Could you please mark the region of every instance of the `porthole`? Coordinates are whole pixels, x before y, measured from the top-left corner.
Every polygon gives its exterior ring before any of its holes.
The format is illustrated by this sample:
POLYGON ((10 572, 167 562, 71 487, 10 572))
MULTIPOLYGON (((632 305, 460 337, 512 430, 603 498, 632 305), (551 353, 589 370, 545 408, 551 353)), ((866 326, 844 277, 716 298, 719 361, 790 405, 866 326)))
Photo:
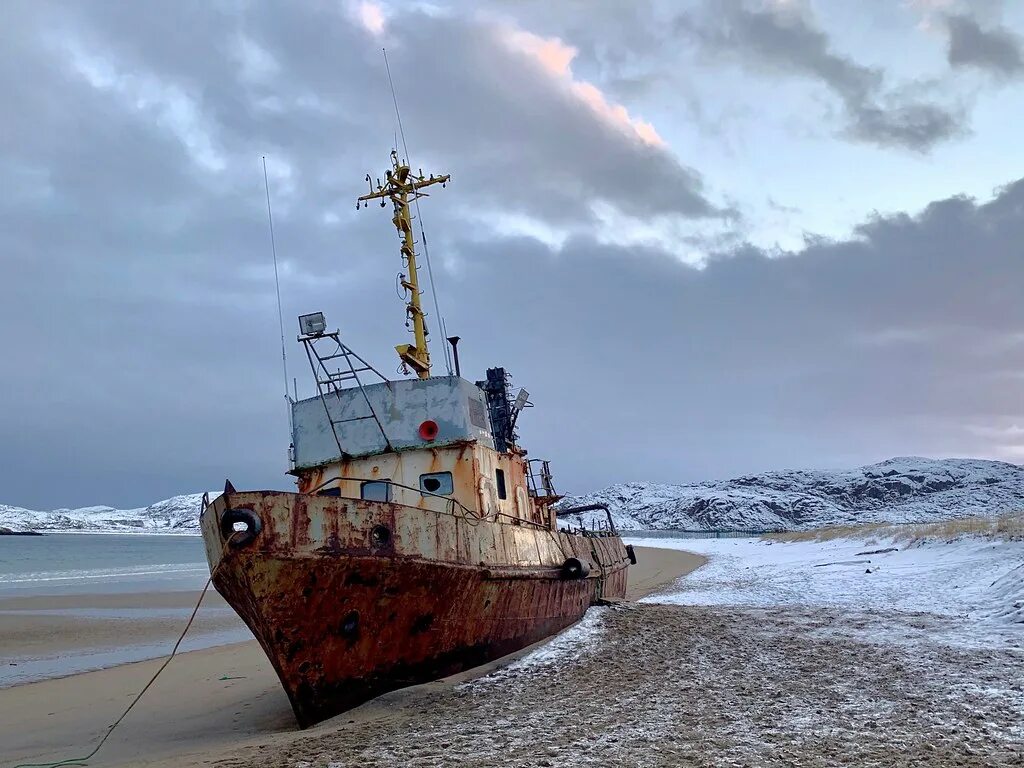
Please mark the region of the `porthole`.
POLYGON ((371 540, 374 546, 380 547, 385 545, 390 541, 391 533, 387 526, 383 525, 376 525, 371 530, 371 540))
POLYGON ((433 495, 451 495, 454 491, 452 472, 423 473, 419 478, 419 486, 421 491, 433 495))

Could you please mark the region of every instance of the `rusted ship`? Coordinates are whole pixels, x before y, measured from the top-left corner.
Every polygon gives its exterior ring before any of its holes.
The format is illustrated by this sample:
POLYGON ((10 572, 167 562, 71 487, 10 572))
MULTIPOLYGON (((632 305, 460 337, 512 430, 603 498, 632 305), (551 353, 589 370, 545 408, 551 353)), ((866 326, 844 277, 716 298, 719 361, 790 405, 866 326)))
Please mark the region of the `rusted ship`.
POLYGON ((455 374, 432 376, 410 208, 428 186, 448 183, 450 177, 416 175, 393 151, 390 170, 356 203, 392 203, 405 269, 399 281, 407 293, 407 311, 415 342, 396 347, 404 370, 415 377, 388 381, 326 326, 322 313, 300 316, 301 341, 313 370, 318 394, 308 399, 289 399, 292 419, 291 472, 296 478, 297 492, 237 491, 227 482, 224 493, 202 509, 201 526, 215 587, 252 630, 278 674, 301 727, 307 727, 387 691, 440 678, 511 653, 574 624, 594 602, 624 596, 631 553, 616 533, 611 517, 596 529, 560 530, 554 505, 557 500, 547 462, 528 459, 516 435, 516 419, 528 403, 525 389, 514 395, 503 368, 488 369, 484 380, 474 383, 460 377, 456 336, 450 339, 455 374))

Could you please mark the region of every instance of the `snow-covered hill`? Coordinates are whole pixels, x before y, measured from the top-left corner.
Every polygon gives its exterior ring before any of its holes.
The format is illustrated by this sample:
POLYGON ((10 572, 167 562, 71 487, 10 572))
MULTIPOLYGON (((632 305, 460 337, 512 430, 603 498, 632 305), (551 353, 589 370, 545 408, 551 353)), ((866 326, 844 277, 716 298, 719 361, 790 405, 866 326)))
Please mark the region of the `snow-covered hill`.
MULTIPOLYGON (((847 471, 802 470, 771 472, 721 481, 676 485, 633 483, 615 485, 595 493, 567 498, 560 505, 566 507, 602 502, 608 504, 620 530, 656 529, 809 529, 823 526, 875 522, 922 522, 979 515, 995 515, 1024 508, 1024 467, 1002 462, 972 459, 929 459, 906 456, 847 471)), ((603 517, 603 513, 583 513, 584 523, 603 517)))
MULTIPOLYGON (((620 529, 807 529, 830 525, 872 522, 922 522, 979 515, 994 515, 1024 509, 1024 467, 991 460, 898 458, 857 469, 836 471, 806 470, 771 472, 721 481, 676 485, 633 483, 615 485, 595 493, 565 498, 562 507, 604 502, 609 505, 620 529)), ((0 527, 15 530, 145 533, 197 533, 201 494, 188 494, 161 501, 144 508, 122 510, 106 507, 34 511, 0 504, 0 527)), ((602 518, 604 513, 584 513, 584 519, 589 528, 591 518, 602 518)))
MULTIPOLYGON (((0 528, 6 528, 16 531, 33 530, 46 532, 161 533, 199 533, 198 520, 202 493, 176 496, 142 508, 122 510, 101 506, 45 511, 36 511, 0 504, 0 528)), ((215 498, 220 493, 212 492, 210 498, 215 498)))

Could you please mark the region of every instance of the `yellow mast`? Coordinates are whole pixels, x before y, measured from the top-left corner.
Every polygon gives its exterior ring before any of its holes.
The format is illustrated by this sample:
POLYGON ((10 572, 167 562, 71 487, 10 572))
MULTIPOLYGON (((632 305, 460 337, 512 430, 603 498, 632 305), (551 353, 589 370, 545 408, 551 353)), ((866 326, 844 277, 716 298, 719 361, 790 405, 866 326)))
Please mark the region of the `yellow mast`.
POLYGON ((395 212, 392 220, 402 240, 401 252, 408 266, 408 276, 400 275, 401 284, 410 293, 406 312, 413 324, 415 345, 403 344, 395 347, 402 363, 410 368, 422 379, 429 378, 431 366, 427 342, 427 331, 420 300, 420 293, 409 202, 428 195, 419 191, 425 187, 440 183, 443 187, 450 179, 450 175, 424 177, 421 169, 418 174, 412 174, 408 165, 399 161, 396 149, 391 151, 392 168, 386 171, 384 185, 378 178, 376 190, 368 174, 365 179, 370 183, 370 193, 357 198, 357 209, 369 200, 380 199, 382 208, 386 205, 385 198, 389 198, 393 203, 395 212))

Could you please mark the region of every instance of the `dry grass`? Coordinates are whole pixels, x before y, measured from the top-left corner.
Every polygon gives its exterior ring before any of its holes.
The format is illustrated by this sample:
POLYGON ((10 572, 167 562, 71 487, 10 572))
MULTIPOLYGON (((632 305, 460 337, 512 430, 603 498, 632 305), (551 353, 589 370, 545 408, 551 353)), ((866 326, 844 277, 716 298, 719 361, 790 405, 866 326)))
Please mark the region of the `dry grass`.
POLYGON ((1024 539, 1024 511, 1015 511, 996 516, 980 516, 941 521, 934 523, 912 524, 869 523, 861 525, 846 525, 766 535, 765 540, 786 542, 827 541, 843 538, 854 538, 863 539, 870 544, 877 540, 898 541, 909 543, 925 540, 949 540, 964 536, 974 536, 990 538, 1024 539))

